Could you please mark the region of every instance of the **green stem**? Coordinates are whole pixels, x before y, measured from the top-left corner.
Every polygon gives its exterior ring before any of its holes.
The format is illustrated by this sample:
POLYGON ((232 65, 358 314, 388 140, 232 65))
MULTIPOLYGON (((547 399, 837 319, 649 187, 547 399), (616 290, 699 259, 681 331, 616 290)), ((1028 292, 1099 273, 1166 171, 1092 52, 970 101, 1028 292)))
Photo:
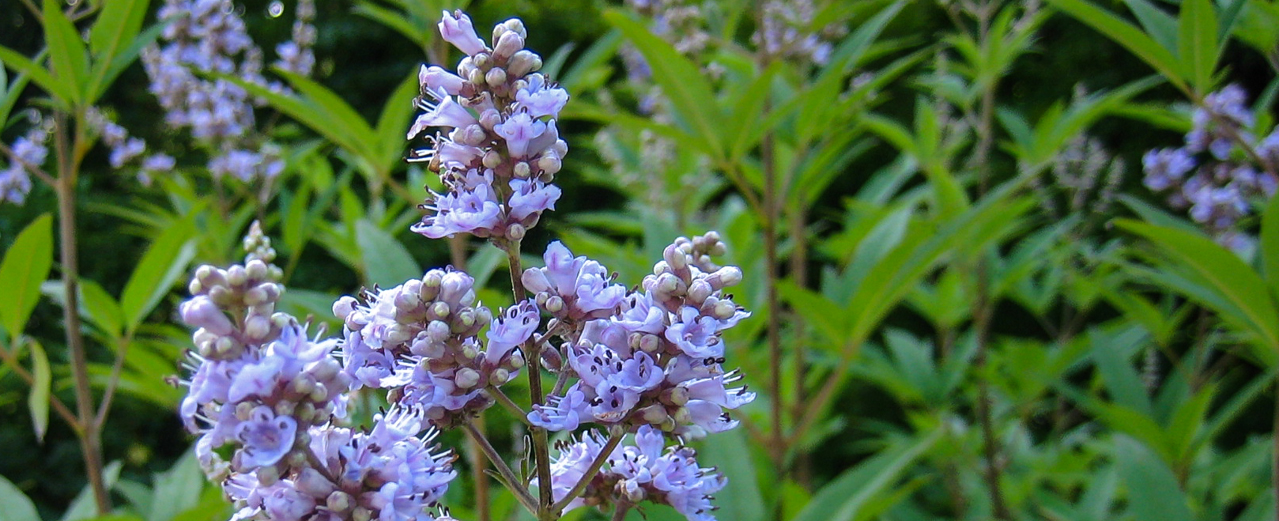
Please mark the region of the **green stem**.
MULTIPOLYGON (((542 386, 541 376, 540 344, 531 340, 524 343, 524 348, 528 370, 531 404, 538 405, 544 403, 545 396, 542 386)), ((536 475, 540 484, 550 484, 550 473, 549 444, 546 430, 537 426, 529 426, 532 436, 536 475)), ((506 252, 508 259, 508 267, 512 285, 512 292, 516 303, 525 299, 527 294, 522 282, 522 267, 519 255, 520 241, 502 241, 498 246, 506 252)), ((553 503, 550 486, 543 485, 539 487, 540 506, 546 507, 553 503)), ((541 509, 538 513, 539 519, 547 519, 551 511, 541 509)))
POLYGON ((539 509, 537 500, 521 485, 522 481, 506 463, 483 434, 470 423, 464 423, 464 428, 469 436, 476 445, 485 455, 497 470, 499 475, 517 499, 530 513, 537 514, 539 509))

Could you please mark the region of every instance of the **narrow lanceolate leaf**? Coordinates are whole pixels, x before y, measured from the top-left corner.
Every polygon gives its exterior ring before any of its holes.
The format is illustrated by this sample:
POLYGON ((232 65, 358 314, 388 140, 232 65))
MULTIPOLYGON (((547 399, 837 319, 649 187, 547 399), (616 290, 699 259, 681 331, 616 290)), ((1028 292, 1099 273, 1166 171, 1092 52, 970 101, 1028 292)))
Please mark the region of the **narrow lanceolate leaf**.
POLYGON ((1152 67, 1182 91, 1188 91, 1188 87, 1183 79, 1182 70, 1175 56, 1140 29, 1119 17, 1084 0, 1048 0, 1050 4, 1082 22, 1123 46, 1152 67))
POLYGON ((32 419, 34 432, 38 441, 42 441, 47 428, 51 394, 51 369, 45 352, 40 343, 33 339, 28 341, 32 362, 31 372, 34 380, 28 399, 28 405, 32 419))
POLYGON ((863 518, 859 514, 875 497, 889 493, 905 469, 937 442, 941 430, 936 430, 926 437, 892 447, 846 471, 819 491, 808 504, 796 517, 796 521, 850 521, 863 518))
POLYGON ((1182 66, 1195 92, 1202 95, 1211 90, 1211 77, 1216 64, 1218 53, 1217 33, 1218 29, 1216 14, 1210 0, 1184 0, 1181 5, 1181 11, 1178 26, 1178 53, 1182 66))
POLYGON ((196 253, 196 242, 194 238, 194 227, 189 219, 184 219, 168 229, 156 239, 139 262, 125 287, 120 300, 120 306, 127 332, 133 332, 186 271, 187 266, 196 253))
POLYGON ((47 278, 52 265, 53 256, 52 219, 47 214, 38 218, 24 229, 5 253, 3 261, 0 265, 0 296, 0 323, 8 332, 10 338, 16 338, 22 331, 40 296, 40 286, 47 278))
POLYGON ((38 63, 43 53, 33 60, 9 48, 0 45, 0 61, 10 68, 28 76, 42 89, 53 98, 56 104, 61 108, 66 108, 71 104, 72 96, 72 85, 61 83, 55 80, 52 74, 38 63))
POLYGON ((105 91, 105 81, 113 59, 129 46, 140 32, 149 4, 149 0, 113 0, 105 3, 90 32, 89 49, 95 61, 89 82, 88 91, 91 101, 98 97, 101 91, 105 91))
POLYGON ((54 0, 45 0, 43 11, 43 27, 49 51, 49 56, 55 78, 59 81, 70 85, 71 99, 74 103, 83 101, 83 91, 88 75, 88 56, 83 40, 72 23, 61 10, 61 2, 54 0))
MULTIPOLYGON (((1188 293, 1186 296, 1212 309, 1230 325, 1252 336, 1263 349, 1279 350, 1279 310, 1266 284, 1256 272, 1233 253, 1205 237, 1190 232, 1128 220, 1118 222, 1122 228, 1142 236, 1157 246, 1162 257, 1174 267, 1183 268, 1181 275, 1202 289, 1203 293, 1188 293)), ((1263 359, 1274 359, 1272 353, 1263 359)))
POLYGON ((414 112, 411 101, 419 88, 416 71, 404 79, 388 99, 381 112, 377 121, 377 135, 376 142, 381 146, 376 158, 380 162, 375 165, 383 175, 388 174, 400 161, 406 145, 404 139, 414 112))
POLYGON ((1188 505, 1186 495, 1178 486, 1175 475, 1155 454, 1142 444, 1130 438, 1121 435, 1116 437, 1116 456, 1120 477, 1127 489, 1129 513, 1133 519, 1169 521, 1191 521, 1195 518, 1188 505))
POLYGON ((670 44, 653 34, 645 27, 618 10, 610 10, 603 15, 612 24, 639 50, 653 71, 653 76, 666 96, 675 107, 676 119, 695 140, 694 144, 702 146, 704 152, 716 159, 724 158, 724 146, 720 134, 723 119, 709 83, 694 63, 682 55, 670 44))

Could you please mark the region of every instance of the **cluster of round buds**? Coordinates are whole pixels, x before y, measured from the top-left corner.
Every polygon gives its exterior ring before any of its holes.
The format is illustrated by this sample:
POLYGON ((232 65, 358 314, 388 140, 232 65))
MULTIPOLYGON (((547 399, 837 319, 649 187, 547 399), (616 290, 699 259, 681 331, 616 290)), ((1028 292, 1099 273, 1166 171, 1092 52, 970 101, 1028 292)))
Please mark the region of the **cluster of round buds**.
MULTIPOLYGON (((722 489, 727 479, 713 468, 699 467, 694 449, 683 446, 666 447, 662 431, 645 425, 636 432, 633 444, 620 446, 607 456, 605 466, 592 478, 582 495, 567 504, 565 511, 584 506, 594 506, 603 509, 616 504, 633 505, 643 501, 669 505, 692 521, 713 521, 712 512, 717 509, 711 504, 712 494, 722 489)), ((563 498, 591 466, 605 445, 601 436, 592 431, 575 440, 559 443, 560 456, 552 463, 551 474, 552 495, 557 501, 563 498)))
POLYGON ((343 297, 334 303, 334 313, 344 321, 346 333, 342 348, 346 371, 353 379, 354 385, 390 389, 392 400, 421 407, 428 421, 438 426, 449 426, 491 405, 493 399, 482 391, 488 386, 500 386, 513 379, 525 363, 522 353, 514 348, 529 338, 538 325, 538 310, 530 300, 514 306, 495 321, 490 310, 477 302, 471 276, 459 270, 429 270, 423 277, 389 289, 365 293, 363 305, 353 297, 343 297), (478 333, 491 323, 487 347, 480 345, 478 333))
POLYGON ((442 37, 466 54, 454 73, 437 66, 422 66, 419 76, 421 93, 415 104, 422 110, 407 134, 410 141, 424 135, 428 128, 442 128, 446 133, 425 137, 429 146, 411 152, 410 161, 426 162, 430 170, 439 174, 447 190, 443 193, 433 193, 422 208, 429 212, 412 230, 433 239, 465 232, 480 237, 518 241, 561 196, 559 188, 550 184, 561 167, 568 146, 559 136, 555 120, 569 98, 566 92, 535 71, 541 66, 541 57, 523 48, 527 33, 518 18, 509 20, 494 27, 492 49, 477 36, 470 20, 463 12, 445 13, 439 27, 442 37))
POLYGON ((262 345, 276 339, 289 324, 291 317, 275 313, 275 306, 285 290, 279 282, 282 277, 282 270, 271 263, 275 255, 268 238, 262 235, 259 223, 254 222, 245 240, 246 262, 223 269, 208 265, 199 266, 188 287, 194 297, 181 305, 180 311, 183 321, 198 328, 193 337, 199 355, 204 358, 226 360, 239 358, 249 347, 262 345))
MULTIPOLYGON (((564 347, 564 357, 578 379, 562 396, 550 396, 545 405, 536 406, 527 418, 534 424, 552 430, 570 430, 587 421, 632 430, 647 424, 678 435, 697 436, 729 429, 737 424, 724 413, 752 401, 755 395, 744 388, 728 388, 741 376, 723 370, 724 348, 720 334, 749 315, 722 293, 723 288, 741 281, 741 272, 735 267, 719 267, 710 260, 711 253, 723 253, 724 246, 714 233, 692 240, 682 238, 665 249, 665 258, 645 280, 644 291, 619 296, 619 302, 605 315, 586 322, 564 347)), ((589 261, 573 258, 565 252, 547 256, 548 268, 539 274, 554 287, 573 287, 574 277, 589 261)), ((602 292, 586 285, 586 294, 602 292)))

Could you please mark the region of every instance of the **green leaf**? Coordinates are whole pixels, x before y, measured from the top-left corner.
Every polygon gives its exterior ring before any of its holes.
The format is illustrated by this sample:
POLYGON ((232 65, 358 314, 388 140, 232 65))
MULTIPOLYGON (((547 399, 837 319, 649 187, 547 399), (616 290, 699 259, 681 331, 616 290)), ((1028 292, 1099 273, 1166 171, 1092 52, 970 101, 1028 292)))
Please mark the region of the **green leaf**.
POLYGON ((37 62, 43 54, 37 56, 37 61, 32 60, 23 55, 4 46, 0 46, 0 61, 17 71, 28 76, 57 102, 62 108, 69 107, 73 98, 72 85, 57 81, 48 70, 41 66, 37 62))
POLYGON ((197 242, 191 216, 173 224, 157 237, 137 265, 125 286, 120 301, 120 308, 124 319, 126 332, 131 334, 185 273, 188 265, 195 255, 197 242))
POLYGON ((379 175, 388 175, 400 162, 406 146, 405 135, 414 112, 409 102, 417 92, 419 87, 416 72, 406 77, 392 93, 385 104, 377 121, 377 139, 381 149, 377 157, 378 162, 374 166, 378 169, 379 175))
POLYGON ((1191 86, 1198 95, 1206 94, 1211 88, 1212 74, 1216 65, 1218 53, 1218 24, 1215 11, 1210 0, 1184 0, 1181 4, 1181 10, 1178 26, 1178 53, 1183 69, 1189 76, 1191 86))
POLYGON ((0 475, 0 503, 3 507, 6 521, 41 521, 36 509, 31 500, 11 482, 0 475))
POLYGON ((1131 362, 1125 355, 1132 351, 1122 348, 1142 341, 1141 329, 1130 329, 1121 335, 1110 335, 1097 330, 1091 330, 1088 335, 1092 346, 1092 357, 1105 382, 1110 398, 1116 403, 1137 411, 1149 417, 1152 413, 1151 404, 1140 376, 1133 367, 1131 362))
POLYGON ((40 297, 40 286, 48 277, 53 261, 52 219, 47 213, 38 218, 24 229, 5 253, 3 261, 0 265, 0 294, 5 296, 0 302, 0 324, 8 331, 10 338, 16 338, 24 329, 28 319, 40 297))
POLYGON ((1159 45, 1156 41, 1136 27, 1108 11, 1098 8, 1085 0, 1048 0, 1048 3, 1089 26, 1123 46, 1156 70, 1182 91, 1188 93, 1189 89, 1182 77, 1180 66, 1173 53, 1159 45))
POLYGON ((750 446, 742 428, 719 433, 711 442, 703 444, 697 454, 699 462, 718 468, 723 475, 731 476, 726 487, 717 494, 717 518, 744 521, 758 521, 763 519, 766 512, 755 469, 750 455, 758 452, 750 446))
POLYGON ((148 10, 150 0, 113 0, 105 3, 90 31, 89 48, 94 58, 94 65, 87 91, 92 103, 105 90, 107 77, 116 56, 134 41, 141 29, 144 18, 148 10))
POLYGON ((1121 479, 1124 483, 1127 493, 1129 513, 1136 519, 1143 520, 1176 521, 1193 521, 1195 518, 1187 503, 1187 497, 1178 486, 1176 478, 1170 469, 1143 445, 1128 437, 1120 435, 1115 437, 1115 454, 1121 479))
POLYGON ((741 159, 769 128, 757 122, 768 103, 768 96, 773 79, 780 68, 780 63, 774 63, 747 86, 741 94, 730 103, 732 112, 727 122, 725 140, 729 146, 729 161, 735 162, 741 159))
POLYGON ((384 287, 393 287, 413 278, 421 277, 423 272, 408 251, 390 234, 366 219, 361 218, 356 224, 356 234, 367 283, 384 287))
POLYGON ((1123 0, 1137 18, 1145 32, 1164 48, 1172 52, 1177 52, 1177 20, 1161 9, 1144 0, 1123 0))
POLYGON ((13 108, 17 103, 23 91, 30 80, 30 76, 26 74, 20 74, 11 84, 7 80, 7 76, 4 67, 0 66, 0 128, 8 121, 13 108))
POLYGON ((69 85, 71 89, 71 102, 76 103, 84 101, 83 91, 88 73, 88 58, 84 43, 75 27, 61 10, 60 2, 53 0, 45 0, 43 7, 43 28, 48 47, 53 76, 59 81, 69 85))
POLYGON ((96 90, 90 90, 90 94, 95 98, 100 97, 115 80, 138 56, 144 48, 152 44, 169 24, 173 22, 173 18, 160 22, 150 27, 132 40, 128 47, 121 52, 115 54, 109 62, 95 63, 95 67, 93 85, 96 90), (101 70, 101 75, 97 69, 101 70))
MULTIPOLYGON (((355 156, 366 159, 370 157, 369 150, 362 137, 344 125, 337 123, 337 119, 311 101, 294 96, 274 92, 263 86, 231 76, 220 76, 220 78, 233 82, 254 96, 263 98, 274 108, 301 123, 355 156)), ((367 123, 360 122, 367 129, 367 123)))
POLYGON ((124 327, 124 319, 119 305, 112 296, 105 291, 102 287, 92 280, 82 279, 79 286, 80 292, 80 301, 89 320, 114 338, 118 338, 122 335, 124 327))
MULTIPOLYGON (((90 485, 86 485, 77 495, 59 521, 79 521, 93 519, 97 514, 96 502, 90 485)), ((115 461, 108 464, 102 471, 103 480, 106 488, 111 489, 117 481, 123 464, 119 461, 115 461)))
POLYGON ((1279 300, 1279 197, 1271 197, 1263 213, 1260 235, 1260 251, 1262 266, 1262 272, 1268 283, 1273 296, 1279 300))
POLYGON ((837 478, 818 491, 806 507, 795 517, 795 521, 848 521, 860 519, 859 512, 877 496, 889 493, 903 471, 940 439, 941 429, 934 429, 930 435, 907 443, 901 443, 880 452, 871 458, 844 472, 837 478))
MULTIPOLYGON (((1192 282, 1198 282, 1209 294, 1192 294, 1186 295, 1215 310, 1229 324, 1245 332, 1253 334, 1263 349, 1279 351, 1279 312, 1266 284, 1256 272, 1233 253, 1205 237, 1173 228, 1161 227, 1129 220, 1119 220, 1118 225, 1122 228, 1142 236, 1157 246, 1164 259, 1176 266, 1185 268, 1183 276, 1189 276, 1192 282)), ((1263 359, 1274 359, 1274 353, 1270 353, 1263 359)))
MULTIPOLYGON (((377 136, 369 125, 355 110, 333 91, 309 78, 277 68, 276 73, 284 77, 309 105, 320 110, 328 125, 342 127, 350 133, 361 146, 352 152, 372 160, 371 152, 375 149, 371 144, 377 136)), ((391 100, 391 102, 398 102, 406 106, 410 103, 411 97, 400 100, 391 100)))
POLYGON ((42 442, 43 438, 48 426, 48 419, 51 395, 52 378, 50 365, 42 345, 34 339, 29 339, 27 344, 31 347, 32 373, 34 380, 28 399, 28 405, 31 412, 33 427, 37 440, 42 442))
POLYGON ((826 297, 820 294, 799 286, 788 280, 783 280, 777 285, 782 296, 792 307, 796 312, 806 317, 831 343, 836 344, 841 342, 848 336, 846 331, 848 323, 840 314, 826 312, 826 310, 835 309, 840 306, 826 297))
POLYGON ((198 503, 205 479, 196 459, 194 450, 188 450, 168 471, 156 475, 153 496, 160 500, 153 500, 149 511, 146 516, 146 521, 169 521, 177 514, 186 510, 198 503))
POLYGON ((703 151, 717 160, 724 158, 724 146, 721 137, 723 118, 707 78, 692 61, 682 55, 669 43, 654 35, 642 24, 628 17, 624 12, 615 9, 605 12, 604 17, 612 24, 622 31, 623 35, 639 50, 653 70, 653 75, 668 100, 673 104, 677 121, 698 140, 689 144, 702 145, 703 151))
POLYGON ((400 33, 411 41, 425 48, 431 38, 431 33, 424 33, 410 22, 410 18, 405 16, 404 13, 394 11, 371 2, 363 2, 352 9, 354 13, 363 16, 393 29, 400 33))

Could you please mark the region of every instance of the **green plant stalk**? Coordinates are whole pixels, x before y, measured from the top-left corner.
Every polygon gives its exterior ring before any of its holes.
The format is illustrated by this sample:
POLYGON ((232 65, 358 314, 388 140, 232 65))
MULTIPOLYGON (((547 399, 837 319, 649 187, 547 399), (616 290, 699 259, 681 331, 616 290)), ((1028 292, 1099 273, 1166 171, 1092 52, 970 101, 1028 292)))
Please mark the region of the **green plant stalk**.
POLYGON ((1276 519, 1279 519, 1279 381, 1277 379, 1275 388, 1276 400, 1274 418, 1272 428, 1272 438, 1273 442, 1272 455, 1272 485, 1274 491, 1276 502, 1275 506, 1276 510, 1276 519))
MULTIPOLYGON (((523 344, 528 369, 531 403, 535 405, 543 404, 545 397, 542 387, 540 359, 540 344, 531 339, 523 344)), ((531 426, 536 474, 540 484, 550 484, 549 440, 546 430, 536 426, 531 426)), ((507 255, 513 295, 516 303, 526 298, 527 293, 522 282, 522 264, 519 256, 520 248, 520 241, 501 241, 498 245, 507 255)), ((539 486, 540 506, 538 518, 542 520, 557 519, 559 514, 548 509, 553 502, 550 486, 539 486)))
POLYGON ((468 422, 463 425, 469 437, 488 458, 497 470, 499 475, 517 499, 530 513, 537 514, 539 506, 537 501, 521 483, 522 481, 506 463, 483 434, 476 429, 474 425, 468 422))
POLYGON ((56 188, 59 208, 60 257, 65 302, 63 307, 66 343, 71 356, 78 423, 76 430, 80 443, 87 476, 99 515, 110 512, 111 504, 102 475, 101 426, 95 419, 93 400, 88 375, 88 366, 78 310, 78 259, 75 223, 76 215, 76 189, 79 167, 85 146, 81 130, 84 126, 77 124, 74 138, 68 136, 69 121, 66 114, 55 114, 56 128, 54 132, 58 173, 56 188))

